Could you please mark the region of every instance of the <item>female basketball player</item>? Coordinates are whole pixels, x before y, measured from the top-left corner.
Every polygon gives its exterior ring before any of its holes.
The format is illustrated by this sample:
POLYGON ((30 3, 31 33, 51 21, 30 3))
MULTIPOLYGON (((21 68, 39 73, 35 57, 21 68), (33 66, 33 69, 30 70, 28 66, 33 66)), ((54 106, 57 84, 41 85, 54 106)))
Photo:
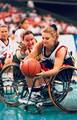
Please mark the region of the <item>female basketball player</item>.
POLYGON ((9 38, 9 33, 8 26, 6 25, 1 25, 0 28, 0 61, 1 61, 3 65, 9 60, 9 62, 12 62, 13 48, 12 50, 13 45, 13 41, 9 38))
POLYGON ((15 53, 13 61, 17 63, 21 63, 19 62, 26 57, 31 51, 33 47, 36 42, 36 41, 32 32, 30 31, 25 31, 22 35, 22 40, 23 41, 19 42, 19 45, 16 51, 16 55, 15 53))
MULTIPOLYGON (((74 64, 74 63, 70 55, 69 56, 68 48, 64 45, 58 41, 59 34, 57 28, 55 24, 51 24, 53 25, 46 27, 47 28, 43 29, 42 34, 42 40, 39 42, 37 42, 30 54, 24 59, 32 58, 36 58, 37 60, 37 56, 39 56, 40 54, 41 60, 40 62, 41 64, 42 71, 35 76, 47 77, 47 78, 55 75, 59 70, 62 66, 64 64, 68 64, 73 66, 74 64)), ((45 84, 44 79, 39 79, 41 80, 37 80, 35 85, 35 89, 39 89, 35 91, 38 91, 38 96, 39 94, 39 92, 42 87, 43 86, 40 86, 44 84, 45 86, 45 84)), ((34 99, 36 99, 35 96, 34 99)), ((36 94, 37 96, 37 93, 36 94)))
POLYGON ((41 63, 42 69, 45 70, 40 73, 38 74, 37 75, 45 77, 45 76, 48 77, 55 75, 59 70, 62 66, 63 64, 67 64, 72 65, 74 64, 73 61, 68 52, 68 48, 64 45, 58 41, 59 34, 57 28, 55 24, 52 24, 52 25, 45 28, 42 32, 42 40, 36 44, 36 45, 30 54, 29 54, 28 58, 36 58, 40 53, 41 55, 41 61, 42 61, 41 63))
MULTIPOLYGON (((15 55, 13 56, 13 62, 17 63, 17 64, 20 64, 20 63, 31 51, 35 43, 36 43, 36 40, 35 40, 33 33, 31 31, 26 31, 22 34, 22 41, 21 42, 19 42, 19 46, 16 51, 15 55)), ((26 84, 25 76, 22 74, 22 72, 20 71, 20 68, 14 68, 13 70, 14 70, 14 72, 15 74, 14 74, 14 78, 15 78, 15 76, 16 76, 16 79, 15 80, 16 80, 15 82, 18 81, 20 79, 20 80, 24 80, 25 82, 24 83, 25 85, 24 85, 24 89, 23 92, 25 91, 27 85, 26 84), (17 75, 17 76, 16 76, 17 75)), ((22 96, 21 97, 24 97, 22 92, 22 96)))

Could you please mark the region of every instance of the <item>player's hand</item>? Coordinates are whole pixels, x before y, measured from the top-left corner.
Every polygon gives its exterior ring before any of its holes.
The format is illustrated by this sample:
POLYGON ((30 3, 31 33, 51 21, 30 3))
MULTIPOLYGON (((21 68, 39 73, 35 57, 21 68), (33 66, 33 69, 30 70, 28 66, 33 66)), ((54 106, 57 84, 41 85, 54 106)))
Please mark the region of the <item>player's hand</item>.
POLYGON ((45 77, 45 71, 41 72, 37 74, 36 75, 36 76, 41 77, 45 77))
POLYGON ((20 47, 21 51, 26 51, 27 47, 26 45, 25 47, 25 44, 21 42, 20 41, 19 49, 20 47))
POLYGON ((6 58, 5 61, 5 65, 13 63, 12 62, 12 58, 6 58))

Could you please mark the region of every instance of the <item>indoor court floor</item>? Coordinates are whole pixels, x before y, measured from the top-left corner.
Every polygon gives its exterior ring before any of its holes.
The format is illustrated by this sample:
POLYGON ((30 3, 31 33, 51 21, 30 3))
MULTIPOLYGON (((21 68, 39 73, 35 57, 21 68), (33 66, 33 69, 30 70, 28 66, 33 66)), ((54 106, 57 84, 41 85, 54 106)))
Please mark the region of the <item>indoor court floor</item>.
POLYGON ((22 108, 17 107, 19 108, 9 107, 2 103, 0 103, 0 120, 76 120, 77 118, 77 114, 76 113, 74 114, 65 113, 59 110, 59 109, 54 106, 53 106, 49 108, 47 108, 43 110, 42 111, 39 115, 39 112, 38 114, 34 114, 26 111, 22 108))

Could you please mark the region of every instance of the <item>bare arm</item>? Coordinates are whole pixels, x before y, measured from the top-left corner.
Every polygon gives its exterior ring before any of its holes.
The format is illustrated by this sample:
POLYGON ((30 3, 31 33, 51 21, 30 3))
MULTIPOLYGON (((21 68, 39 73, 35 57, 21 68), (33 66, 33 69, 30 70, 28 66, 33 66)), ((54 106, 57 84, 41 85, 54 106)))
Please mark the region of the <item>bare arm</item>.
POLYGON ((40 73, 39 74, 39 75, 49 77, 55 75, 59 70, 62 66, 64 61, 64 56, 65 58, 66 52, 67 51, 64 47, 62 48, 57 52, 56 57, 54 62, 54 66, 53 69, 49 70, 45 72, 44 71, 40 73))
POLYGON ((28 54, 27 58, 35 58, 40 54, 42 45, 42 42, 37 42, 39 43, 36 43, 34 47, 33 48, 33 49, 29 55, 28 54))

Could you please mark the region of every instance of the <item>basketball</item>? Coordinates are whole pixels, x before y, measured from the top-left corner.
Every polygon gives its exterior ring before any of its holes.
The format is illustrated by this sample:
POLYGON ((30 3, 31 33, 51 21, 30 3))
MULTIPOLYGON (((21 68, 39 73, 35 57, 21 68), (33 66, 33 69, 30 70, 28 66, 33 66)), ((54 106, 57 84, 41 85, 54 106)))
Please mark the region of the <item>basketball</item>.
POLYGON ((33 77, 38 73, 41 71, 41 66, 39 62, 40 61, 35 60, 37 59, 30 58, 28 59, 24 59, 20 64, 20 69, 23 74, 28 76, 33 77))
POLYGON ((0 71, 2 69, 3 65, 1 61, 0 62, 0 71))

